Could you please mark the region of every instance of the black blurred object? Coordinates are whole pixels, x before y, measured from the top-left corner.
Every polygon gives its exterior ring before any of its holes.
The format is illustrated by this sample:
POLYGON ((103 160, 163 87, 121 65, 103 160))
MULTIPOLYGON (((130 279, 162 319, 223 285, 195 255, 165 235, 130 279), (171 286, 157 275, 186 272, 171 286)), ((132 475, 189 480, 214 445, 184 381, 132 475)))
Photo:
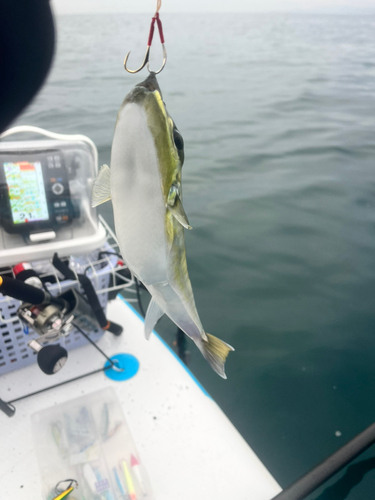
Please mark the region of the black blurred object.
MULTIPOLYGON (((11 278, 6 276, 2 276, 0 280, 0 291, 3 295, 7 295, 17 300, 25 302, 36 305, 40 305, 52 301, 51 297, 48 293, 41 289, 34 287, 14 278, 11 278)), ((54 299, 55 301, 58 299, 54 299)))
POLYGON ((47 75, 53 59, 55 44, 55 37, 54 24, 49 0, 0 0, 0 133, 4 131, 31 101, 42 85, 47 75))
POLYGON ((186 337, 185 333, 179 328, 178 327, 176 335, 176 339, 177 353, 182 362, 186 365, 187 365, 190 359, 190 353, 187 348, 187 344, 186 337))

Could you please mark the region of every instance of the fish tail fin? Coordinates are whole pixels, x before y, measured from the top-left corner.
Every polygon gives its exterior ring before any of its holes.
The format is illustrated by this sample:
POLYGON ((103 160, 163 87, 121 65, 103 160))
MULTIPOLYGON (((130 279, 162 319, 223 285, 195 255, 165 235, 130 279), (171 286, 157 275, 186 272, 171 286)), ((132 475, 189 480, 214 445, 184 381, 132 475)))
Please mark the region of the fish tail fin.
POLYGON ((226 359, 230 351, 234 351, 233 347, 216 337, 207 333, 207 340, 201 342, 200 349, 204 357, 216 373, 225 379, 227 378, 225 372, 224 367, 226 359))

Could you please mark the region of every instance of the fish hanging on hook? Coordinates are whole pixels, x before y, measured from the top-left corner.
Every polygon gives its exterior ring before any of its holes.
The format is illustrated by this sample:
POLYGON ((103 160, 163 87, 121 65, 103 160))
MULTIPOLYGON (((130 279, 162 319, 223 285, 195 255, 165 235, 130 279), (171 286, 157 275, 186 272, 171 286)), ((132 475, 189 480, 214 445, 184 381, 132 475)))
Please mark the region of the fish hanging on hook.
POLYGON ((147 64, 147 68, 150 73, 152 72, 150 69, 149 63, 150 51, 153 39, 154 32, 155 26, 155 21, 157 25, 163 52, 163 61, 162 65, 158 71, 152 73, 159 74, 163 70, 166 64, 167 60, 167 55, 162 25, 159 14, 159 11, 161 7, 161 0, 157 0, 157 8, 154 17, 152 18, 146 52, 142 65, 138 69, 134 70, 130 70, 127 66, 127 62, 130 54, 130 50, 126 55, 124 61, 124 67, 126 71, 133 74, 137 73, 143 69, 147 64))
POLYGON ((111 151, 111 166, 103 165, 93 187, 92 207, 112 199, 116 233, 123 259, 136 277, 143 283, 152 296, 145 318, 145 332, 147 339, 160 318, 165 314, 193 341, 211 366, 221 377, 226 378, 224 366, 228 353, 234 349, 228 344, 206 332, 201 323, 196 307, 192 287, 188 273, 185 248, 184 229, 191 229, 183 204, 182 193, 182 168, 184 161, 184 141, 175 123, 167 110, 155 73, 151 73, 146 80, 140 83, 126 96, 118 114, 111 151))

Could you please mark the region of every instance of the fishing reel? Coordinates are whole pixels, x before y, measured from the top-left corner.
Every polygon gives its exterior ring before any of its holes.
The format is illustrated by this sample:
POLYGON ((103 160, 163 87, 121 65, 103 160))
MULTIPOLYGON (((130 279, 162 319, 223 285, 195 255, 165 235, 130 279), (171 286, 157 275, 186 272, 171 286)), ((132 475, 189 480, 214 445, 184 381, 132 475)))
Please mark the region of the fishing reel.
POLYGON ((70 334, 75 327, 81 327, 88 331, 99 328, 99 325, 89 305, 82 295, 73 288, 72 288, 50 301, 37 305, 29 303, 22 303, 18 310, 17 314, 21 321, 32 329, 40 336, 29 341, 27 345, 37 353, 37 362, 42 371, 47 374, 54 374, 62 368, 67 360, 68 354, 66 349, 60 345, 46 345, 70 334))
POLYGON ((66 349, 60 345, 51 343, 56 341, 63 336, 67 336, 76 327, 91 331, 100 327, 89 304, 81 294, 73 287, 55 298, 45 290, 30 285, 19 280, 1 276, 0 291, 19 300, 28 300, 20 305, 17 312, 19 319, 28 327, 32 328, 39 336, 29 341, 28 345, 37 355, 37 362, 43 372, 50 375, 55 373, 63 367, 67 360, 68 354, 66 349))
MULTIPOLYGON (((29 341, 28 345, 37 355, 37 362, 41 370, 48 375, 54 374, 64 366, 68 357, 67 349, 58 344, 50 344, 68 335, 76 328, 83 336, 95 345, 85 332, 96 331, 100 328, 111 331, 114 335, 119 335, 123 332, 121 326, 107 320, 98 300, 96 293, 90 280, 83 276, 77 275, 86 294, 87 299, 73 287, 67 290, 58 296, 54 297, 46 289, 33 286, 23 281, 5 276, 0 276, 0 292, 21 301, 17 314, 19 318, 25 326, 31 328, 37 333, 38 337, 29 341)), ((69 270, 64 268, 62 263, 56 255, 56 264, 64 271, 69 270)))
POLYGON ((42 345, 46 342, 52 342, 58 340, 62 335, 65 336, 72 330, 73 315, 66 315, 67 307, 62 308, 54 304, 48 304, 43 307, 28 303, 23 303, 18 309, 17 314, 21 321, 26 325, 32 328, 40 337, 29 341, 27 345, 37 353, 37 362, 42 371, 47 374, 53 374, 60 370, 64 365, 67 360, 68 354, 66 349, 59 345, 42 345))
POLYGON ((39 307, 29 303, 24 303, 19 308, 17 312, 20 319, 26 324, 31 327, 42 337, 51 340, 55 340, 62 335, 67 335, 72 329, 71 321, 73 317, 71 315, 68 319, 66 314, 67 308, 60 309, 62 308, 54 304, 49 304, 43 307, 39 307))

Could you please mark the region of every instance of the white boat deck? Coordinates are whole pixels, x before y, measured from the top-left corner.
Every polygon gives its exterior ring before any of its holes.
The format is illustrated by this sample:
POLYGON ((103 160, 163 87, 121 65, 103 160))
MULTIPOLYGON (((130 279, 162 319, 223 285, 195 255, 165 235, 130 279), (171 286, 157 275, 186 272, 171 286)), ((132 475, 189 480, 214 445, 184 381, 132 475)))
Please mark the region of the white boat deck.
MULTIPOLYGON (((238 432, 216 404, 174 354, 158 336, 153 333, 149 342, 144 339, 142 320, 128 304, 118 298, 109 304, 107 314, 110 319, 125 326, 121 337, 115 337, 107 332, 98 344, 110 356, 121 352, 133 354, 140 361, 140 368, 136 376, 124 382, 113 382, 102 373, 91 376, 15 403, 17 413, 11 418, 0 412, 1 429, 0 496, 5 499, 20 500, 41 500, 42 496, 37 462, 34 455, 30 415, 35 412, 112 385, 123 407, 124 414, 149 477, 155 500, 269 500, 282 490, 238 432)), ((69 352, 67 364, 60 372, 52 376, 48 376, 41 372, 36 364, 0 377, 0 398, 9 401, 28 393, 102 367, 105 359, 89 345, 69 352)))

